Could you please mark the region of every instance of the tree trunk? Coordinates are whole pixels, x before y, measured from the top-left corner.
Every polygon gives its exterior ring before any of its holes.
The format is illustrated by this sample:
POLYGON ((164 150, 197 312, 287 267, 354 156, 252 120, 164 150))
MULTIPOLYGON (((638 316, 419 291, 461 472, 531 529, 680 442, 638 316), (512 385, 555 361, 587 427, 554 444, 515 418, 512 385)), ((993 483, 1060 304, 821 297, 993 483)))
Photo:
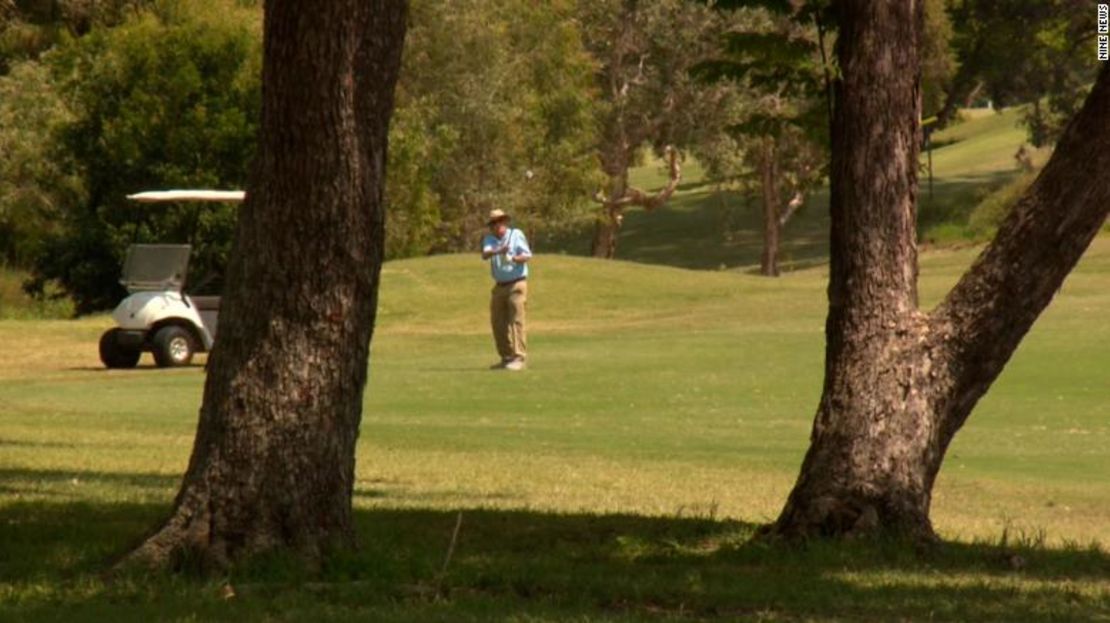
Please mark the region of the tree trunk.
POLYGON ((779 250, 780 230, 777 158, 774 138, 769 136, 763 139, 760 167, 763 209, 764 243, 761 258, 761 274, 765 276, 779 276, 778 260, 779 250))
MULTIPOLYGON (((623 210, 621 206, 612 204, 607 202, 602 205, 595 223, 595 231, 591 249, 592 256, 596 258, 609 259, 615 259, 618 239, 623 217, 623 210)), ((627 180, 627 166, 618 173, 609 173, 608 196, 614 200, 618 200, 626 195, 628 187, 627 180)))
POLYGON ((919 134, 918 47, 910 42, 918 41, 922 16, 921 3, 850 0, 838 4, 842 27, 836 44, 843 76, 834 85, 835 106, 832 124, 831 213, 831 254, 825 384, 802 472, 775 528, 787 536, 869 530, 873 525, 897 525, 915 533, 931 534, 928 518, 929 494, 934 473, 932 445, 935 438, 927 412, 928 403, 914 384, 927 370, 919 370, 917 352, 920 334, 916 288, 915 198, 919 134))
POLYGON ((614 259, 616 255, 617 242, 621 224, 620 215, 614 214, 614 209, 604 209, 595 221, 595 230, 591 250, 592 257, 601 259, 614 259))
POLYGON ((838 45, 842 77, 836 88, 831 189, 832 239, 825 384, 801 474, 772 532, 783 536, 844 535, 884 532, 935 539, 929 516, 932 487, 949 443, 1097 232, 1110 209, 1110 123, 1110 65, 1104 67, 1086 105, 1070 126, 1045 170, 999 230, 999 234, 938 309, 927 315, 917 311, 914 230, 918 120, 916 45, 921 4, 849 0, 839 4, 842 27, 838 45))
POLYGON ((619 156, 603 161, 603 168, 609 176, 609 196, 600 192, 596 193, 594 199, 601 204, 601 210, 595 222, 595 232, 591 250, 594 257, 608 259, 613 259, 616 253, 617 239, 622 225, 624 208, 628 206, 640 206, 646 211, 651 211, 665 204, 676 191, 681 178, 680 155, 674 147, 668 145, 664 150, 665 160, 667 164, 669 179, 665 186, 652 194, 628 185, 628 172, 631 153, 626 149, 619 151, 619 156))
POLYGON ((353 544, 351 505, 355 452, 375 314, 384 239, 383 190, 388 128, 404 33, 406 4, 403 0, 331 0, 308 5, 287 0, 265 2, 264 91, 259 154, 241 213, 227 279, 218 344, 211 356, 194 449, 170 518, 128 559, 155 566, 173 565, 183 556, 216 567, 270 548, 289 547, 313 559, 330 546, 353 544))

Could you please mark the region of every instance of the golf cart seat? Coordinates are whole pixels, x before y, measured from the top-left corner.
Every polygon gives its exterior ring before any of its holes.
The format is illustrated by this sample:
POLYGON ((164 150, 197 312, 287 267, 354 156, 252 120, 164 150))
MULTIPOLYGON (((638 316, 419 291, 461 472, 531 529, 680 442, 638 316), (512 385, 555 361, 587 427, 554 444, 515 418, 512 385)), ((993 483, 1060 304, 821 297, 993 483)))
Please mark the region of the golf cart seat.
POLYGON ((190 298, 200 312, 210 311, 219 311, 220 307, 220 296, 191 296, 190 298))
POLYGON ((203 323, 214 339, 217 333, 220 304, 221 296, 190 296, 190 299, 195 307, 203 323))

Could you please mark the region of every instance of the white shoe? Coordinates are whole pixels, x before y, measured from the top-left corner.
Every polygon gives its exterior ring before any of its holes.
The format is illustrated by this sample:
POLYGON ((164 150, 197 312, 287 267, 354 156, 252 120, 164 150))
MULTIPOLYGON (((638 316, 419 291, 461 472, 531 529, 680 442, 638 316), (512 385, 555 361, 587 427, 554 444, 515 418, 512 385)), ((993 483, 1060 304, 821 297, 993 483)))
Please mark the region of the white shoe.
POLYGON ((514 359, 508 362, 504 365, 504 369, 511 371, 520 371, 524 370, 526 366, 524 359, 514 359))

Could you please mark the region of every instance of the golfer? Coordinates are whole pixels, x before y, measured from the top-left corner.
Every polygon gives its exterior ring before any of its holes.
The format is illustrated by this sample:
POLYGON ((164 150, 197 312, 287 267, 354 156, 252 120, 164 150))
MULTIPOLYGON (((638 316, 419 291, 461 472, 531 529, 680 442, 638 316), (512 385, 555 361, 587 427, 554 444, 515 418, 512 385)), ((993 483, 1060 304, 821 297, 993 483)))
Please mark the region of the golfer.
POLYGON ((525 314, 527 295, 528 262, 532 255, 526 237, 520 230, 509 227, 510 216, 500 209, 492 209, 489 214, 488 222, 489 232, 482 240, 482 259, 490 261, 491 273, 495 283, 491 293, 490 313, 492 330, 497 350, 501 359, 490 369, 523 370, 526 364, 526 343, 525 314))

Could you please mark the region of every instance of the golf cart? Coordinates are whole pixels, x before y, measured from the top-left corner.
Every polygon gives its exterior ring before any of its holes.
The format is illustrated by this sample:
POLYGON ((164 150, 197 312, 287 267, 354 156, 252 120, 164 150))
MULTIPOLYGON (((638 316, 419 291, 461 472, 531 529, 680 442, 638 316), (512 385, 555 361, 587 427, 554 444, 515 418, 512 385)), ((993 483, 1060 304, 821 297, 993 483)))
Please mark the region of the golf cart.
MULTIPOLYGON (((158 367, 186 366, 190 363, 195 353, 211 351, 216 336, 220 296, 193 296, 183 293, 192 246, 187 244, 132 244, 128 250, 120 282, 130 294, 115 308, 112 317, 118 326, 104 332, 99 343, 99 357, 107 368, 135 368, 143 351, 151 351, 158 367)), ((146 192, 127 196, 133 200, 145 203, 184 201, 203 201, 242 202, 243 191, 175 191, 146 192)))

